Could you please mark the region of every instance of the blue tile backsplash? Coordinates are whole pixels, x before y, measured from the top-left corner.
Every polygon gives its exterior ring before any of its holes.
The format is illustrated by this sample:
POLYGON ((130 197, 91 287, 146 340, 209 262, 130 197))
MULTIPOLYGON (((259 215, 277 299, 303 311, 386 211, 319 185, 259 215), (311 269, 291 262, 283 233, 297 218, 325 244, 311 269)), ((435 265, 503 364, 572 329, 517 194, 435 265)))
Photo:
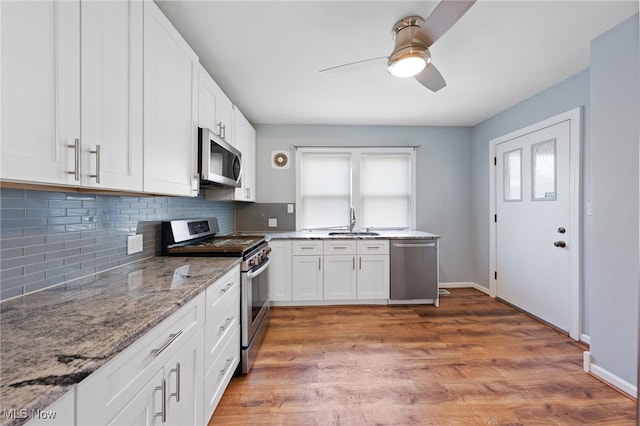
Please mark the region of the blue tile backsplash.
POLYGON ((234 203, 210 201, 199 198, 163 197, 157 196, 123 196, 73 192, 38 191, 27 189, 0 188, 0 301, 62 283, 155 255, 160 254, 160 221, 179 218, 217 217, 221 232, 226 233, 234 231, 234 203), (143 233, 144 251, 133 255, 126 255, 126 236, 143 233))

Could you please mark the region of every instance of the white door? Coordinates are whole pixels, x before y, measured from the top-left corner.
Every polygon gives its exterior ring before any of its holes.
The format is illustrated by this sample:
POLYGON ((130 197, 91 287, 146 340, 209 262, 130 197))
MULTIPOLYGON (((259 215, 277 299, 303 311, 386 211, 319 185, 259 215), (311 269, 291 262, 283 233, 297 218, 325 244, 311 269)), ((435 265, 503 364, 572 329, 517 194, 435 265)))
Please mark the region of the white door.
POLYGON ((566 120, 505 141, 496 145, 496 162, 495 187, 497 220, 496 227, 496 249, 497 261, 496 296, 565 331, 570 331, 572 322, 571 259, 570 252, 579 248, 569 245, 571 225, 570 165, 571 125, 570 120, 566 120))

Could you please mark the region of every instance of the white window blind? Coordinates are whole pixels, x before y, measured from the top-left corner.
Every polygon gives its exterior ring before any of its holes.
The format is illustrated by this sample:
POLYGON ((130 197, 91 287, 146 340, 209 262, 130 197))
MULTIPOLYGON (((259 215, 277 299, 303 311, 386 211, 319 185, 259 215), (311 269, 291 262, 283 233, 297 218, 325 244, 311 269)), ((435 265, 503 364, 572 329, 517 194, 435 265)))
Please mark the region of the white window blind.
POLYGON ((361 158, 361 205, 362 227, 371 228, 411 228, 411 203, 412 199, 411 188, 411 154, 363 154, 361 158))
POLYGON ((354 207, 356 218, 355 231, 370 229, 415 229, 415 152, 413 148, 401 147, 395 148, 357 147, 305 148, 301 147, 296 154, 296 174, 297 178, 296 193, 297 206, 296 211, 296 229, 300 230, 338 228, 348 229, 350 224, 349 208, 354 207))
POLYGON ((349 226, 349 211, 351 204, 351 154, 345 154, 303 153, 300 158, 300 203, 299 207, 300 217, 300 229, 310 229, 337 226, 349 226))

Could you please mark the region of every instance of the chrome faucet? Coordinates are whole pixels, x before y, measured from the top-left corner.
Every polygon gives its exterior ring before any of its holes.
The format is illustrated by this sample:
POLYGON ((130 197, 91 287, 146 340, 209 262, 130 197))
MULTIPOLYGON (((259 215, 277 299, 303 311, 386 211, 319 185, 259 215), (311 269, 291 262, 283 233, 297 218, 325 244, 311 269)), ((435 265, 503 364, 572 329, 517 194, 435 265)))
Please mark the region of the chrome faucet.
POLYGON ((349 231, 352 233, 356 223, 355 209, 352 207, 350 207, 350 226, 349 231))

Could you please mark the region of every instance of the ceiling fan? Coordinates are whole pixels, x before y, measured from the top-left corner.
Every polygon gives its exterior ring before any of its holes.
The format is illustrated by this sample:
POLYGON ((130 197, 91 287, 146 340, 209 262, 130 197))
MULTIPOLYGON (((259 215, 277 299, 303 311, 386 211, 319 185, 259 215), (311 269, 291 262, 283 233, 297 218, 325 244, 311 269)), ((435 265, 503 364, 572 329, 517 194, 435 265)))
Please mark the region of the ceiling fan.
POLYGON ((446 86, 444 78, 431 61, 430 47, 463 16, 476 0, 443 0, 436 7, 430 15, 425 19, 419 16, 409 16, 402 19, 393 26, 392 33, 395 42, 394 51, 388 56, 366 59, 323 69, 319 72, 328 71, 361 63, 383 59, 387 59, 387 67, 389 72, 396 77, 408 77, 412 76, 427 89, 436 92, 446 86))

